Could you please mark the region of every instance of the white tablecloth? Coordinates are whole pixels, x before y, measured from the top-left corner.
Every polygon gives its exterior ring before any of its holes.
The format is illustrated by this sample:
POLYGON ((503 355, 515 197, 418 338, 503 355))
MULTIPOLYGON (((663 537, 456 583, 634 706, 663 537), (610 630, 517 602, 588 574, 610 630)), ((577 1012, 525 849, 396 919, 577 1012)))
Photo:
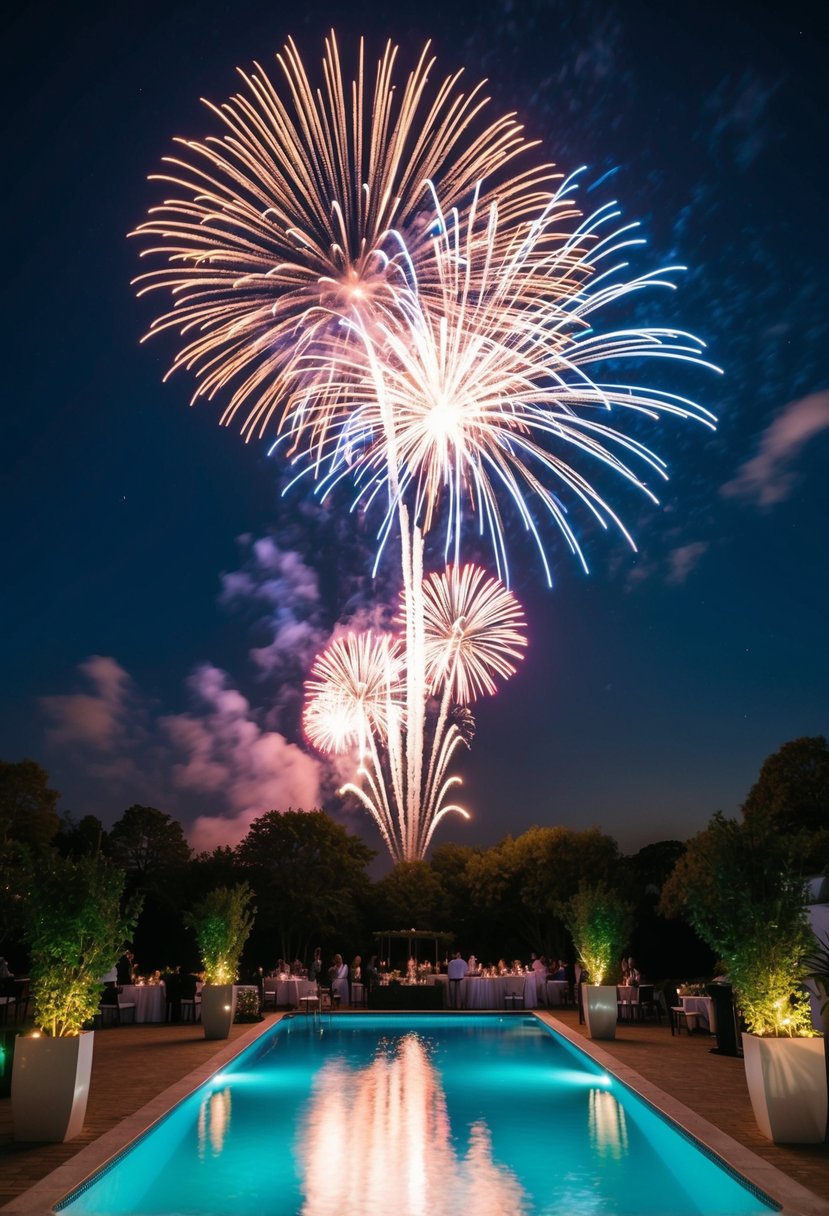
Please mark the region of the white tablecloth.
POLYGON ((716 1031, 716 1023, 713 1000, 706 996, 682 996, 681 1001, 684 1009, 688 1012, 700 1015, 698 1021, 700 1027, 713 1033, 716 1031))
POLYGON ((461 998, 463 1007, 467 1009, 505 1009, 505 996, 510 995, 523 996, 525 1008, 537 1008, 537 987, 535 974, 526 975, 495 977, 468 977, 461 982, 461 998))
POLYGON ((276 977, 266 977, 263 982, 265 994, 274 993, 276 1007, 285 1007, 298 1008, 301 997, 317 995, 317 982, 302 978, 280 979, 276 977))
POLYGON ((547 1001, 548 1005, 553 1007, 563 1005, 566 996, 569 990, 569 983, 565 980, 548 980, 546 985, 547 1001))
POLYGON ((154 985, 121 985, 120 1004, 131 1003, 135 1005, 135 1023, 166 1022, 166 991, 164 983, 154 985))

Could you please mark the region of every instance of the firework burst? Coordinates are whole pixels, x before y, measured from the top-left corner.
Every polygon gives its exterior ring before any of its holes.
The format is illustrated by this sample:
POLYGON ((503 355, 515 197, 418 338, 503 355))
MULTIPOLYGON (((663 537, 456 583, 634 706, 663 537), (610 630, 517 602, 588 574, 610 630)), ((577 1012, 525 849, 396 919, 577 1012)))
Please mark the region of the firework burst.
MULTIPOLYGON (((348 782, 340 792, 353 794, 373 817, 395 861, 422 859, 438 823, 450 811, 466 816, 467 812, 448 798, 460 780, 447 772, 457 748, 470 745, 475 725, 464 703, 476 696, 496 690, 495 678, 508 679, 526 644, 522 611, 513 594, 479 568, 468 567, 428 577, 422 589, 424 627, 413 636, 424 639, 425 653, 410 649, 412 633, 406 630, 406 642, 385 635, 349 634, 336 640, 318 656, 306 688, 304 723, 308 741, 325 754, 341 754, 356 747, 359 755, 358 781, 348 782)), ((411 602, 403 597, 404 622, 411 602)))
MULTIPOLYGON (((338 334, 338 317, 356 310, 368 320, 393 308, 397 293, 411 281, 439 221, 429 183, 438 182, 444 205, 468 209, 478 181, 497 179, 500 205, 514 223, 529 222, 549 196, 550 171, 536 167, 509 177, 503 171, 531 146, 512 114, 486 122, 483 82, 463 92, 458 72, 433 85, 434 60, 427 43, 413 71, 400 83, 398 48, 389 43, 371 78, 361 41, 355 79, 345 78, 334 34, 326 42, 321 90, 313 85, 293 40, 276 56, 283 92, 258 64, 252 72, 239 71, 244 89, 219 106, 206 102, 219 132, 200 140, 177 139, 179 150, 154 177, 169 193, 134 233, 145 245, 142 255, 160 265, 137 278, 139 294, 160 291, 171 298, 173 306, 153 323, 150 334, 173 329, 185 339, 170 371, 186 367, 198 376, 194 399, 228 393, 222 420, 229 423, 241 410, 245 435, 263 434, 274 416, 281 418, 288 370, 325 335, 338 334)), ((320 390, 325 371, 314 363, 315 410, 292 416, 317 429, 337 403, 320 390)), ((417 273, 420 291, 429 291, 430 273, 425 264, 417 273)))
POLYGON ((516 662, 522 658, 526 645, 523 610, 513 594, 478 566, 455 567, 430 575, 424 583, 426 674, 430 692, 435 694, 444 689, 455 703, 465 707, 481 695, 494 693, 497 689, 496 678, 506 680, 514 674, 516 662))
POLYGON ((627 250, 641 243, 612 204, 585 218, 577 208, 574 177, 564 182, 544 164, 515 172, 516 159, 532 147, 512 114, 487 122, 482 84, 464 93, 457 73, 434 85, 428 45, 403 83, 395 83, 398 50, 389 43, 372 76, 361 44, 355 77, 347 81, 333 34, 326 42, 321 89, 312 84, 293 41, 276 57, 282 80, 277 86, 261 68, 241 74, 243 89, 222 106, 208 105, 218 131, 201 141, 182 140, 158 177, 168 194, 136 231, 152 268, 137 279, 139 294, 160 292, 171 301, 149 332, 177 331, 182 341, 169 373, 185 367, 197 377, 194 398, 224 397, 223 423, 239 417, 245 437, 270 433, 323 497, 342 481, 352 484, 357 506, 379 510, 378 555, 397 528, 403 587, 400 639, 360 634, 337 641, 318 659, 308 684, 304 728, 313 746, 332 753, 358 749, 361 780, 347 786, 374 817, 395 860, 422 857, 442 816, 462 809, 448 800, 458 779, 447 774, 452 755, 475 731, 466 704, 512 674, 524 648, 523 615, 504 585, 459 562, 469 521, 490 539, 500 579, 509 582, 505 513, 514 513, 534 539, 551 583, 543 526, 551 524, 586 568, 577 532, 583 519, 616 528, 634 543, 602 489, 608 473, 656 501, 653 485, 667 476, 665 462, 639 439, 639 424, 676 416, 714 426, 713 415, 674 391, 610 378, 610 366, 666 361, 707 366, 699 339, 667 326, 618 327, 613 310, 643 293, 671 286, 674 267, 630 277, 627 250), (446 572, 424 579, 424 536, 442 529, 446 572))
POLYGON ((306 699, 303 721, 305 733, 312 745, 323 753, 340 754, 356 746, 363 753, 368 735, 372 733, 382 741, 387 737, 390 717, 400 710, 401 698, 401 682, 402 655, 398 643, 388 635, 375 635, 370 632, 349 634, 337 639, 315 658, 310 678, 306 683, 306 699))
POLYGON ((605 528, 613 523, 635 549, 634 539, 589 476, 590 469, 611 471, 656 503, 651 481, 667 479, 666 463, 623 426, 634 419, 688 418, 713 428, 714 416, 689 399, 653 386, 620 383, 596 374, 621 361, 669 360, 711 367, 703 358, 704 343, 689 333, 661 327, 595 329, 598 314, 623 299, 647 290, 671 286, 671 268, 626 278, 619 257, 627 245, 638 243, 627 226, 603 232, 617 214, 607 208, 582 221, 566 241, 559 234, 559 215, 572 213, 572 181, 564 184, 532 230, 501 246, 497 210, 493 204, 484 223, 473 206, 467 224, 457 220, 432 241, 441 300, 407 291, 399 299, 408 324, 380 323, 369 329, 356 313, 350 322, 363 338, 330 362, 353 406, 327 431, 324 444, 298 454, 299 468, 321 474, 321 493, 345 478, 357 484, 357 501, 369 506, 379 497, 387 505, 379 536, 386 538, 406 501, 414 524, 427 534, 441 517, 446 521, 445 555, 460 560, 466 516, 475 514, 478 532, 489 532, 500 577, 509 577, 502 508, 508 503, 536 541, 549 582, 551 575, 539 519, 549 518, 587 569, 570 513, 575 504, 605 528))

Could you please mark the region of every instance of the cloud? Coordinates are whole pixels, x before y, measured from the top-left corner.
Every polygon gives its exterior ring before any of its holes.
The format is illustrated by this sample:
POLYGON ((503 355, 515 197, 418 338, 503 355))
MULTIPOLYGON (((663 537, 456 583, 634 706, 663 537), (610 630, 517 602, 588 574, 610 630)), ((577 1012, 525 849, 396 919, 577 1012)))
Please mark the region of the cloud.
POLYGON ((92 687, 92 692, 45 696, 39 699, 40 708, 49 721, 46 732, 50 744, 84 746, 100 751, 113 750, 122 740, 130 713, 131 681, 126 671, 111 657, 93 655, 80 664, 78 669, 92 687))
POLYGON ((673 586, 683 584, 709 548, 709 542, 699 541, 690 543, 677 547, 669 552, 666 559, 668 567, 666 581, 673 586))
POLYGON ((219 815, 201 815, 195 821, 188 836, 197 849, 211 849, 218 844, 238 843, 254 818, 271 809, 311 809, 319 803, 321 765, 278 732, 261 727, 247 699, 239 691, 231 687, 226 673, 207 663, 198 668, 187 681, 197 711, 163 718, 160 724, 179 758, 172 768, 173 782, 177 787, 223 798, 224 808, 219 815))
POLYGON ((282 686, 277 694, 277 705, 279 709, 296 701, 303 681, 315 655, 327 639, 328 632, 323 625, 317 574, 307 565, 299 552, 281 546, 273 537, 254 539, 244 535, 238 540, 247 552, 240 569, 222 576, 221 606, 236 611, 252 611, 256 614, 256 627, 270 638, 266 644, 252 648, 249 655, 260 676, 279 679, 282 686))
POLYGON ((829 391, 822 391, 787 404, 760 437, 756 455, 739 467, 734 478, 721 487, 720 493, 723 497, 736 499, 763 508, 770 508, 788 498, 796 485, 796 475, 792 465, 808 441, 829 427, 829 391))

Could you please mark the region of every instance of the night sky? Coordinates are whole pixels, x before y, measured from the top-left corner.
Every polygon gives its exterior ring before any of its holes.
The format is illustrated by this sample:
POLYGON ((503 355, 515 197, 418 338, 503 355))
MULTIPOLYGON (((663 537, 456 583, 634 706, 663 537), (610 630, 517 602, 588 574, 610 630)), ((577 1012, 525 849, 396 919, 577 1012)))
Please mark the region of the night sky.
POLYGON ((677 323, 701 336, 724 375, 696 372, 681 384, 720 420, 717 432, 670 419, 646 435, 672 473, 657 508, 617 486, 604 487, 638 541, 633 555, 619 535, 581 532, 591 571, 586 576, 551 532, 552 591, 523 536, 510 537, 514 586, 530 621, 530 650, 519 674, 494 698, 476 706, 478 739, 463 763, 470 824, 452 823, 435 838, 484 845, 534 825, 600 826, 630 852, 654 840, 689 837, 718 809, 736 814, 765 757, 790 738, 829 733, 827 518, 829 514, 829 256, 827 252, 826 5, 790 3, 444 3, 436 5, 205 3, 32 5, 7 28, 4 118, 6 292, 0 489, 4 538, 0 614, 0 758, 40 760, 62 794, 60 810, 114 822, 130 803, 152 804, 181 820, 198 848, 237 840, 255 813, 320 802, 374 845, 377 835, 364 813, 339 809, 319 760, 300 743, 297 694, 312 657, 340 618, 389 595, 389 573, 371 584, 372 529, 340 509, 319 510, 302 488, 281 497, 286 472, 267 447, 219 426, 220 405, 188 407, 193 384, 184 373, 161 383, 176 346, 163 338, 139 345, 155 310, 133 294, 138 249, 126 236, 160 194, 147 180, 177 135, 203 136, 213 125, 199 98, 220 102, 236 89, 235 66, 270 65, 286 37, 294 34, 307 65, 318 63, 326 30, 336 27, 346 63, 362 32, 375 58, 389 36, 412 56, 432 37, 440 77, 462 66, 471 83, 488 76, 494 113, 513 109, 565 172, 586 164, 582 202, 589 208, 614 197, 649 240, 634 269, 683 263, 678 292, 653 298, 644 319, 677 323))

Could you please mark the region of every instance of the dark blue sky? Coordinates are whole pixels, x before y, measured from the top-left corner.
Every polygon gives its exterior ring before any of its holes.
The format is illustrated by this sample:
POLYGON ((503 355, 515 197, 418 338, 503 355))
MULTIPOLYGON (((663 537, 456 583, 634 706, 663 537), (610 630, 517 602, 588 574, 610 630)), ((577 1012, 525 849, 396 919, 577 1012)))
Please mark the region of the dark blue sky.
MULTIPOLYGON (((586 577, 551 536, 556 582, 550 592, 532 555, 515 540, 514 587, 529 611, 531 648, 522 670, 496 698, 477 707, 478 737, 463 769, 472 823, 449 827, 436 838, 484 844, 537 823, 603 827, 626 849, 699 830, 716 808, 735 813, 767 755, 789 738, 829 732, 826 517, 829 513, 829 307, 827 303, 825 68, 829 43, 823 6, 798 4, 502 3, 389 8, 382 28, 375 4, 218 4, 33 6, 11 25, 4 119, 6 277, 1 469, 4 569, 0 599, 0 757, 34 756, 48 767, 66 810, 114 821, 131 802, 154 803, 189 824, 202 815, 199 843, 222 839, 256 809, 296 805, 317 780, 314 764, 297 752, 296 710, 305 656, 333 625, 340 608, 370 601, 368 534, 351 518, 311 512, 301 492, 280 500, 280 463, 218 424, 218 408, 188 406, 192 384, 182 375, 162 385, 173 344, 138 345, 153 313, 129 288, 138 258, 126 235, 159 195, 146 181, 177 133, 201 137, 211 125, 198 97, 221 101, 235 89, 234 67, 265 64, 292 33, 309 63, 320 59, 324 34, 333 24, 346 51, 363 31, 377 52, 387 35, 412 51, 432 36, 441 75, 462 66, 472 81, 489 76, 494 110, 514 109, 564 171, 588 164, 587 184, 616 169, 585 203, 616 198, 649 239, 637 270, 677 261, 689 266, 674 297, 657 301, 647 319, 678 321, 705 339, 724 376, 695 375, 692 395, 721 418, 716 436, 690 424, 667 422, 648 438, 670 464, 671 478, 657 509, 624 494, 614 498, 641 549, 633 556, 616 535, 584 536, 591 574, 586 577)), ((343 819, 375 841, 369 821, 356 811, 343 819)))

